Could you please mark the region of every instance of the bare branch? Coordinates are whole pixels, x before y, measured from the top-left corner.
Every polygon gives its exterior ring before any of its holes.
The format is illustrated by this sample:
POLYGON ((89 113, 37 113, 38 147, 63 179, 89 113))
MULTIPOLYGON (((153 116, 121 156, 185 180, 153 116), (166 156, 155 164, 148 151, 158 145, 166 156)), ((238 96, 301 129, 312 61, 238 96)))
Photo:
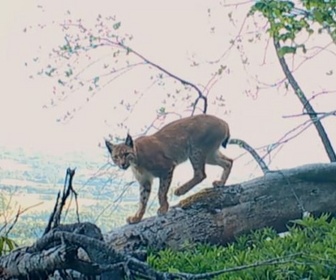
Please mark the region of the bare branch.
MULTIPOLYGON (((42 202, 40 202, 33 205, 27 207, 21 210, 20 206, 15 216, 13 221, 11 223, 11 225, 8 225, 9 221, 8 224, 6 221, 4 224, 0 229, 0 232, 8 227, 10 227, 5 231, 4 236, 8 236, 10 232, 14 227, 18 220, 21 215, 26 212, 33 208, 38 206, 44 203, 42 202)), ((10 219, 12 220, 12 218, 10 219)))
MULTIPOLYGON (((321 117, 325 118, 325 117, 334 115, 335 117, 336 115, 336 110, 328 112, 316 112, 313 114, 320 115, 319 117, 321 120, 321 117)), ((282 117, 285 118, 289 118, 300 117, 310 115, 313 113, 309 113, 305 112, 300 114, 288 115, 282 117)))
MULTIPOLYGON (((271 152, 280 147, 284 144, 287 143, 295 138, 299 135, 301 134, 313 124, 313 120, 312 122, 310 118, 302 123, 288 131, 282 136, 276 142, 256 148, 256 150, 262 149, 266 149, 268 151, 260 158, 265 159, 269 154, 270 156, 271 152)), ((330 111, 332 112, 323 113, 316 117, 316 121, 319 121, 327 117, 334 115, 336 115, 336 111, 330 111)), ((293 117, 296 116, 295 114, 293 117)))
POLYGON ((236 7, 247 4, 251 4, 255 1, 253 0, 249 0, 238 2, 235 0, 234 1, 234 3, 224 4, 223 3, 223 7, 229 7, 233 6, 236 7))
POLYGON ((114 42, 109 39, 103 38, 101 38, 101 41, 105 41, 109 43, 111 45, 115 45, 120 47, 129 53, 132 53, 142 60, 174 79, 178 81, 183 85, 184 85, 188 86, 192 88, 198 93, 198 97, 197 97, 193 106, 193 113, 191 114, 194 114, 196 108, 199 101, 203 99, 203 113, 207 112, 208 103, 207 98, 198 87, 194 84, 186 80, 181 78, 169 71, 157 64, 148 59, 140 53, 129 47, 120 42, 114 42))
POLYGON ((75 169, 72 169, 68 168, 66 174, 64 186, 61 200, 59 203, 60 193, 58 193, 58 194, 54 208, 54 210, 50 216, 48 224, 43 234, 44 235, 46 235, 50 230, 55 228, 59 226, 60 224, 61 219, 61 215, 67 199, 71 193, 75 195, 77 216, 79 223, 78 209, 77 198, 77 194, 73 188, 72 184, 73 178, 75 174, 75 169))

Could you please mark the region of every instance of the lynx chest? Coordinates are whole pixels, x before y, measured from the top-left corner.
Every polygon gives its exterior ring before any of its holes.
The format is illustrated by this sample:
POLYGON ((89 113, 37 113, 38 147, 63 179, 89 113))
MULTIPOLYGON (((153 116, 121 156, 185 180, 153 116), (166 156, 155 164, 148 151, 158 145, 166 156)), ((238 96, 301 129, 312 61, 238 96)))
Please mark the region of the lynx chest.
POLYGON ((134 164, 131 164, 131 168, 134 176, 139 183, 150 182, 152 182, 154 175, 147 170, 134 164))

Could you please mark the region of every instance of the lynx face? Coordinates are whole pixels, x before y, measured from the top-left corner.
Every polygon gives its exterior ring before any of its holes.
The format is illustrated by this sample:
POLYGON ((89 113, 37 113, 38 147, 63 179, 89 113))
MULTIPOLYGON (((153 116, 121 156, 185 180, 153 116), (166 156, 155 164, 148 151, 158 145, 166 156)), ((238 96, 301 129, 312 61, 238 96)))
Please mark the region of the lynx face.
POLYGON ((133 162, 135 158, 135 156, 133 148, 133 142, 129 135, 128 136, 125 142, 125 143, 120 144, 116 145, 113 144, 108 141, 105 141, 106 146, 109 151, 111 155, 112 161, 120 168, 124 170, 128 169, 131 164, 132 160, 133 162))

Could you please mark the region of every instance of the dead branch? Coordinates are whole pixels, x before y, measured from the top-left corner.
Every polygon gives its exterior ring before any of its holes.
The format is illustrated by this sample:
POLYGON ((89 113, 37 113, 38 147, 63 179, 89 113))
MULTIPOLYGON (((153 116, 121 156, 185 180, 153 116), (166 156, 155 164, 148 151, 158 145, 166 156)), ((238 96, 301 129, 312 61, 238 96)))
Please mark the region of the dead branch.
POLYGON ((264 175, 268 172, 269 172, 269 168, 268 167, 264 161, 259 155, 256 151, 256 150, 252 148, 248 143, 243 140, 239 139, 230 139, 228 143, 228 144, 237 145, 238 145, 248 151, 259 165, 264 175))
MULTIPOLYGON (((175 273, 159 272, 150 267, 147 263, 132 256, 116 252, 104 242, 86 236, 65 232, 52 232, 41 238, 41 243, 47 244, 46 249, 35 244, 34 249, 40 247, 38 251, 29 248, 17 250, 1 259, 2 269, 0 272, 1 279, 25 278, 26 279, 44 279, 51 275, 53 275, 55 271, 69 269, 79 272, 86 276, 100 275, 106 277, 110 277, 104 279, 121 279, 121 277, 127 276, 132 279, 136 277, 140 279, 211 279, 221 274, 248 269, 260 266, 271 265, 278 265, 287 263, 300 254, 295 254, 279 258, 270 259, 254 263, 230 268, 226 268, 218 271, 198 274, 184 273, 175 273), (80 246, 84 250, 88 257, 84 258, 77 253, 80 246)), ((69 275, 69 272, 65 273, 69 275)))
POLYGON ((78 222, 79 222, 78 208, 77 199, 77 194, 73 188, 72 184, 73 178, 75 174, 75 169, 72 169, 68 168, 66 172, 65 181, 61 201, 59 201, 60 197, 60 192, 58 193, 55 204, 54 209, 50 216, 48 223, 43 235, 47 234, 50 230, 56 228, 60 226, 61 216, 63 209, 68 198, 70 194, 74 194, 76 202, 76 210, 78 222))

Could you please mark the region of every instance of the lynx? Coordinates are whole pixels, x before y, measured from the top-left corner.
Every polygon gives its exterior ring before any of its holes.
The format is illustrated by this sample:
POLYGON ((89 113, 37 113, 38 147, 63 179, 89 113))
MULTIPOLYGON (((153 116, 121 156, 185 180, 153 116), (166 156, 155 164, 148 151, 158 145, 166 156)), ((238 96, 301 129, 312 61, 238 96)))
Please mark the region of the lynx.
POLYGON ((226 122, 214 116, 208 115, 197 115, 178 120, 170 123, 154 134, 149 136, 143 136, 133 140, 129 133, 124 143, 118 144, 113 144, 105 139, 105 143, 113 162, 120 168, 125 170, 131 167, 134 175, 140 185, 140 201, 138 210, 135 215, 127 218, 127 222, 131 224, 140 222, 146 210, 147 203, 150 195, 153 178, 159 178, 159 185, 158 198, 160 207, 157 212, 159 216, 168 211, 169 205, 167 199, 167 195, 172 179, 175 167, 181 163, 189 159, 193 168, 194 174, 193 178, 175 190, 174 194, 180 196, 186 193, 206 178, 205 168, 205 164, 222 166, 223 170, 220 180, 214 181, 212 186, 224 186, 231 171, 233 160, 222 154, 219 150, 220 146, 226 147, 228 141, 230 136, 229 127, 226 122))

